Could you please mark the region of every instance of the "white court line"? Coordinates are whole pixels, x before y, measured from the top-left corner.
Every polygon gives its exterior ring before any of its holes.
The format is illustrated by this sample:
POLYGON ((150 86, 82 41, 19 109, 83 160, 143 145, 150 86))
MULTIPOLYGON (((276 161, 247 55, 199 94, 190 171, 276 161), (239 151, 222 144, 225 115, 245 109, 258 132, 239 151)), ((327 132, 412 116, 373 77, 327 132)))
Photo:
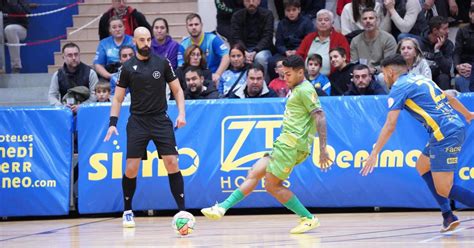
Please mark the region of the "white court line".
POLYGON ((426 243, 443 237, 447 235, 456 233, 464 230, 470 228, 468 227, 464 227, 466 228, 461 228, 454 231, 448 232, 447 231, 444 235, 440 235, 424 240, 417 242, 419 243, 426 243))

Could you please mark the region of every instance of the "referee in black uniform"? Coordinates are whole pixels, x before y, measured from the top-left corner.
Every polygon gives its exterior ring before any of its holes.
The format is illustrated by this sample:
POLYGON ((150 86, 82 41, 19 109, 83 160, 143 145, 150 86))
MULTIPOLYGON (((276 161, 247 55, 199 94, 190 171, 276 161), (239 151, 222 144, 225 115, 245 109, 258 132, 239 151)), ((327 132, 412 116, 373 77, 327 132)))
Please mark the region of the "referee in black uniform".
POLYGON ((151 54, 151 34, 145 27, 140 27, 134 30, 134 41, 137 48, 137 54, 123 65, 113 100, 111 110, 109 128, 104 141, 108 141, 113 134, 118 135, 116 125, 127 88, 130 89, 131 96, 130 115, 127 126, 127 151, 126 170, 122 180, 122 185, 124 200, 123 227, 135 227, 132 209, 132 200, 136 187, 136 177, 142 159, 146 159, 146 148, 150 140, 153 140, 159 155, 162 158, 168 174, 171 190, 180 211, 185 209, 183 177, 179 169, 177 158, 178 154, 172 123, 167 114, 166 84, 168 84, 174 96, 179 112, 174 127, 178 128, 183 127, 186 123, 185 117, 184 96, 182 89, 169 61, 165 58, 151 54))

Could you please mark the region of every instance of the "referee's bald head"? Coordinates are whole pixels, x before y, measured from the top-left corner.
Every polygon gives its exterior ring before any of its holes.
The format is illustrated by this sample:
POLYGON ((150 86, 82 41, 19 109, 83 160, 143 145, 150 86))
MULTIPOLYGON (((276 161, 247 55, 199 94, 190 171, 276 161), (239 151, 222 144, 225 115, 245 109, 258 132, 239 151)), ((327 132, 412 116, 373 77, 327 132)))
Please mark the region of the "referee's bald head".
POLYGON ((149 36, 151 37, 150 31, 147 28, 143 27, 139 27, 134 30, 134 37, 136 37, 136 38, 140 36, 149 36))
POLYGON ((150 56, 151 50, 151 36, 150 32, 147 28, 143 27, 139 27, 134 30, 134 42, 136 46, 137 50, 137 58, 147 58, 150 56))

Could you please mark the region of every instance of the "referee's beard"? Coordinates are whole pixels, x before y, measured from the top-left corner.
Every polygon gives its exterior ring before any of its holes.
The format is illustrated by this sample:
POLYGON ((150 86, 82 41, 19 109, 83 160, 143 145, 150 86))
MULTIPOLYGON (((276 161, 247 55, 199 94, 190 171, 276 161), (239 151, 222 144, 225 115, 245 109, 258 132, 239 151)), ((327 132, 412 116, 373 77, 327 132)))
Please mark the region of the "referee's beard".
POLYGON ((146 46, 145 46, 141 48, 137 48, 137 52, 142 56, 145 57, 149 57, 151 52, 151 51, 150 47, 146 46))

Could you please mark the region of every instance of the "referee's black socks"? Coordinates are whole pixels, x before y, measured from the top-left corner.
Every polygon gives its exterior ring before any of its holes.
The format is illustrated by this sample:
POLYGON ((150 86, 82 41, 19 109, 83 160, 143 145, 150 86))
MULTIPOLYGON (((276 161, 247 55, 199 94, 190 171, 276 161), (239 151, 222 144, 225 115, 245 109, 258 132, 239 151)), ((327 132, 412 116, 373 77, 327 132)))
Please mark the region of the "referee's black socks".
POLYGON ((184 186, 184 183, 181 171, 172 174, 168 174, 169 182, 171 191, 176 202, 179 210, 185 210, 184 186))
POLYGON ((124 211, 131 210, 132 210, 132 202, 133 196, 135 192, 136 188, 136 177, 134 178, 128 178, 124 173, 122 180, 122 185, 124 201, 124 211))

